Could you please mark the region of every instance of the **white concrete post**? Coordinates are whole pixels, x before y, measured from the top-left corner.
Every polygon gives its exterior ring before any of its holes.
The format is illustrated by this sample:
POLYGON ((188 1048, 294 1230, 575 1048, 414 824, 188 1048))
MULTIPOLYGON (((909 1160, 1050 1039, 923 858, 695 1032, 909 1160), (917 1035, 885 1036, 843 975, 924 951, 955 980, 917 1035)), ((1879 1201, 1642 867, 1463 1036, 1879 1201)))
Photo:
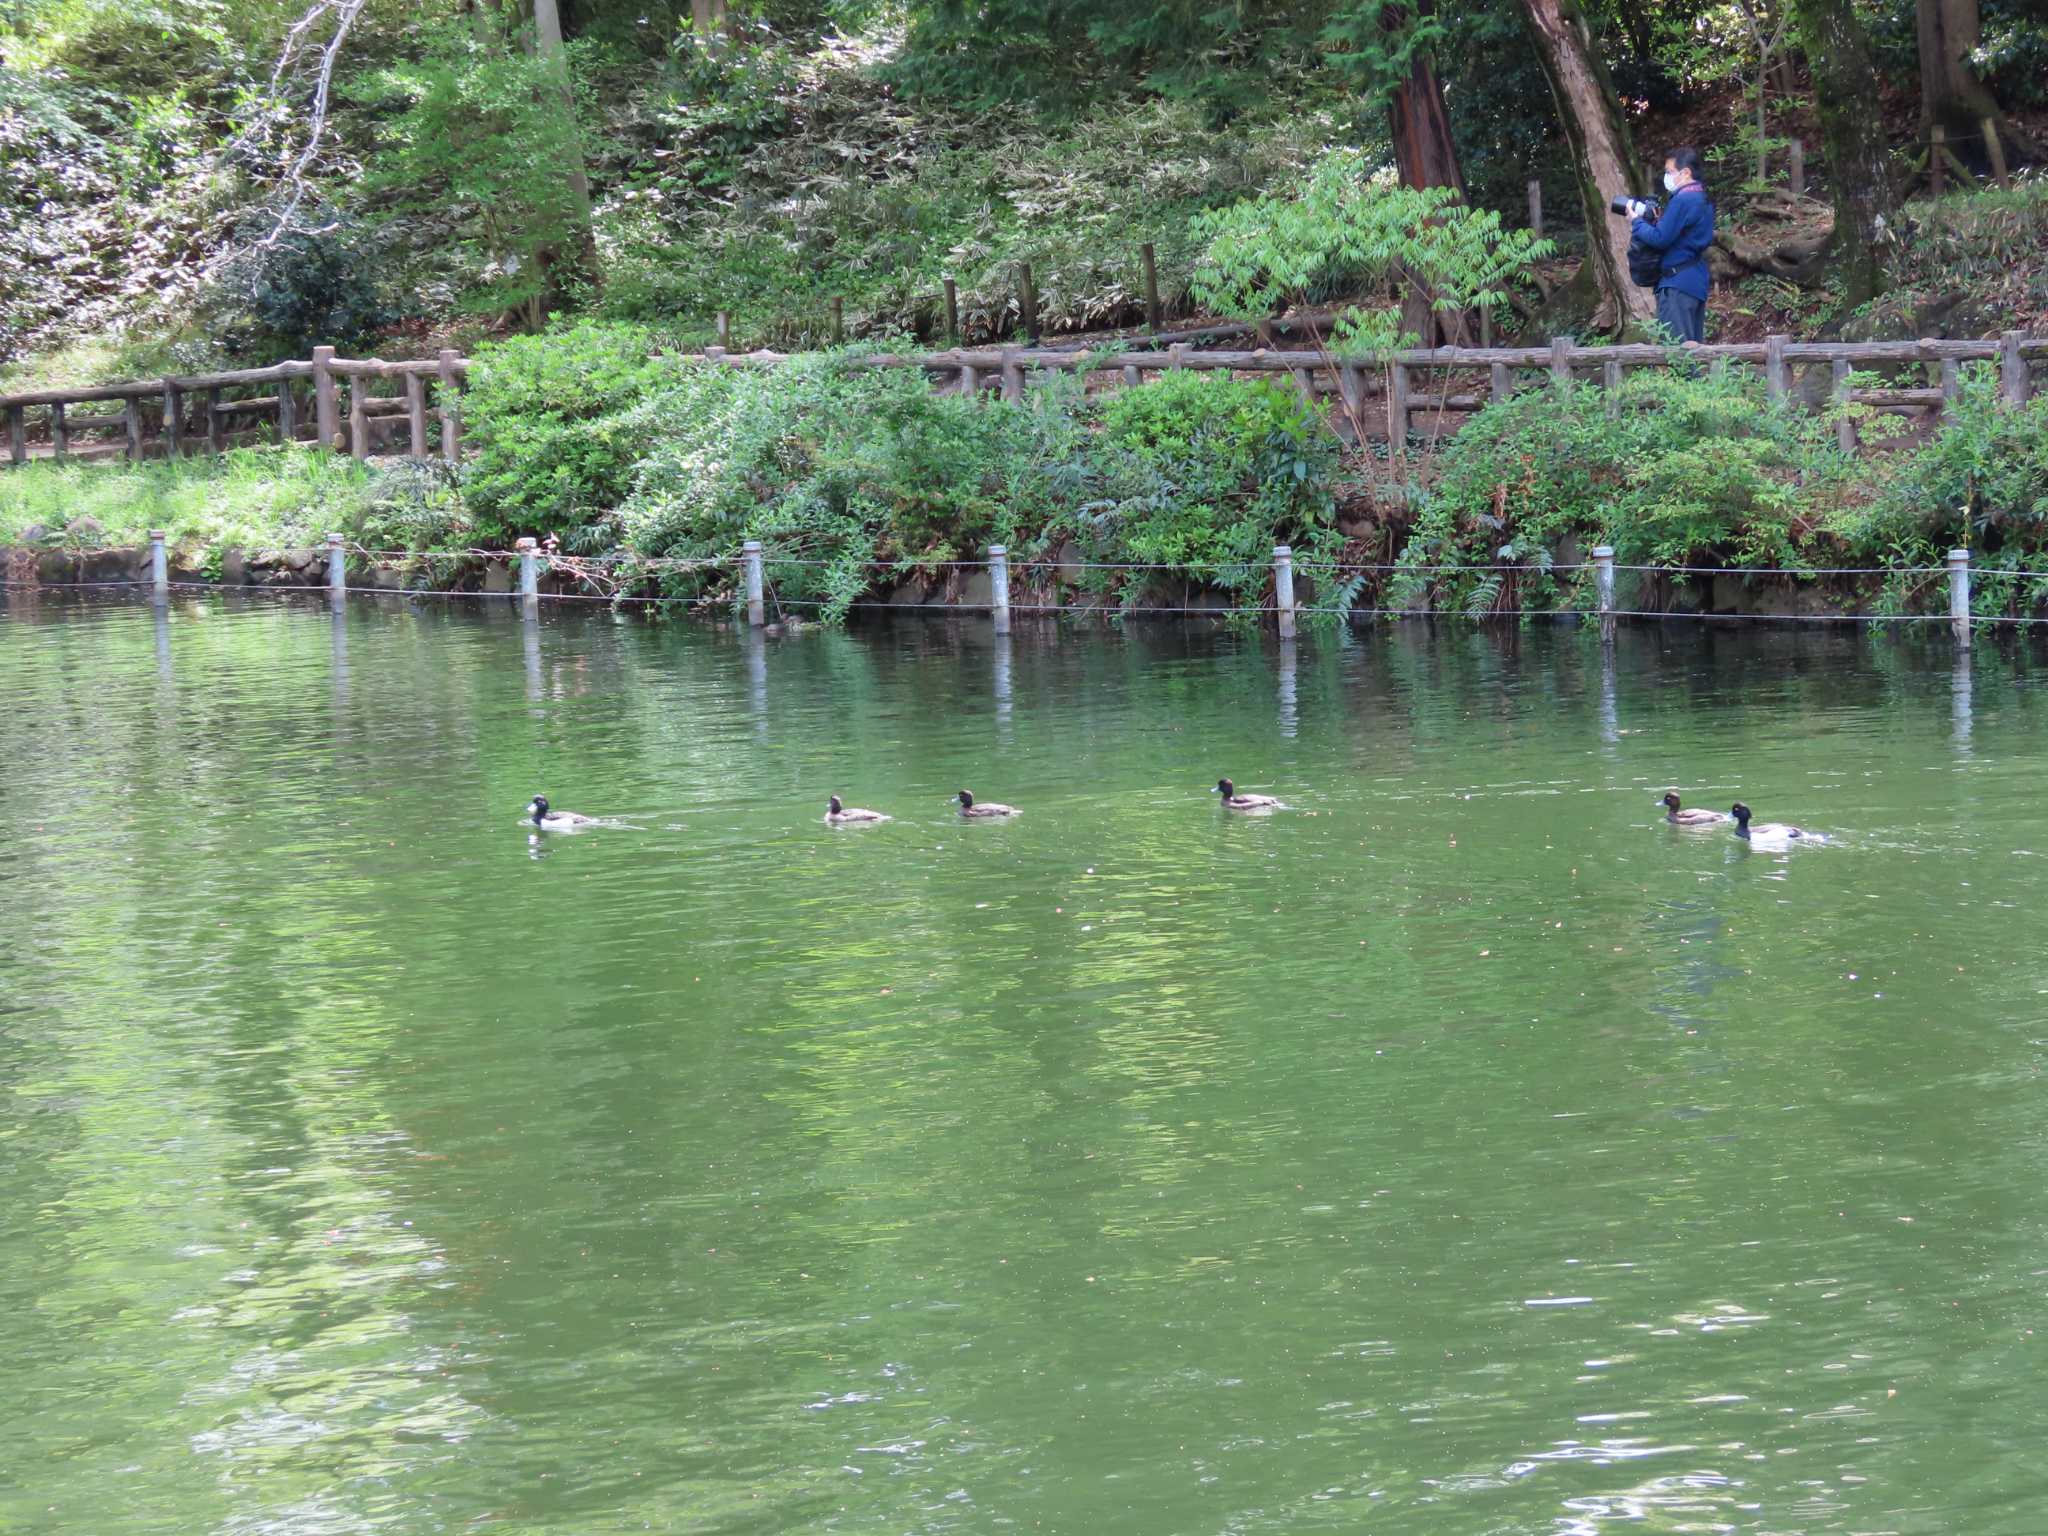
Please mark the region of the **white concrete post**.
POLYGON ((166 544, 166 531, 152 529, 149 533, 153 595, 158 600, 167 600, 169 587, 166 544))
POLYGON ((520 594, 523 601, 537 604, 538 592, 538 570, 537 541, 529 536, 517 540, 515 546, 520 562, 520 594))
POLYGON ((1273 550, 1274 582, 1279 636, 1283 639, 1293 639, 1296 633, 1296 609, 1293 576, 1291 546, 1277 544, 1273 550))
POLYGON ((1970 556, 1967 549, 1950 550, 1947 558, 1950 582, 1950 614, 1952 634, 1957 645, 1968 645, 1971 637, 1970 556))
POLYGON ((1602 643, 1612 643, 1615 631, 1614 602, 1614 548, 1602 544, 1592 550, 1596 576, 1596 599, 1600 619, 1602 643))
POLYGON ((338 532, 331 532, 326 535, 327 551, 327 583, 330 595, 337 600, 345 598, 346 588, 344 535, 338 532))
POLYGON ((990 545, 988 551, 991 586, 991 610, 994 633, 1005 636, 1011 632, 1011 617, 1009 595, 1009 583, 1006 547, 1002 545, 990 545))
POLYGON ((765 622, 762 543, 756 540, 747 540, 742 545, 744 580, 744 591, 749 627, 762 628, 765 622))

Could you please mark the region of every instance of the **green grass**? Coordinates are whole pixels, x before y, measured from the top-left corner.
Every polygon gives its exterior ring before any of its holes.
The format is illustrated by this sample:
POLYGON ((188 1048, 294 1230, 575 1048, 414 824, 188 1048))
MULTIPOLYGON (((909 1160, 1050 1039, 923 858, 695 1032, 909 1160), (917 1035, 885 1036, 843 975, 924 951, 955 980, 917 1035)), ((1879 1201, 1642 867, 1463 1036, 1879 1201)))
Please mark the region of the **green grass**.
POLYGON ((305 544, 331 531, 362 528, 379 500, 382 476, 349 458, 302 448, 239 449, 219 457, 166 462, 34 463, 0 473, 0 543, 18 542, 26 530, 41 527, 58 543, 142 544, 150 529, 164 528, 176 543, 202 543, 208 546, 305 544), (63 530, 86 518, 100 527, 97 537, 64 539, 63 530))

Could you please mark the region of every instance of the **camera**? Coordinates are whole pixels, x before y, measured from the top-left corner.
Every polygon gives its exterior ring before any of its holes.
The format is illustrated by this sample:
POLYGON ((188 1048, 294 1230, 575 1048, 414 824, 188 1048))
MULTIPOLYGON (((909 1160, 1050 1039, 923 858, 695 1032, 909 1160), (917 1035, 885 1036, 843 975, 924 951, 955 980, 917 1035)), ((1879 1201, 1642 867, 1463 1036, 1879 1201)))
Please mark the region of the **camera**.
POLYGON ((1609 210, 1612 215, 1619 217, 1629 217, 1629 203, 1633 201, 1641 203, 1644 211, 1643 216, 1653 221, 1659 217, 1660 205, 1656 200, 1648 198, 1635 199, 1626 193, 1615 197, 1609 202, 1609 210))

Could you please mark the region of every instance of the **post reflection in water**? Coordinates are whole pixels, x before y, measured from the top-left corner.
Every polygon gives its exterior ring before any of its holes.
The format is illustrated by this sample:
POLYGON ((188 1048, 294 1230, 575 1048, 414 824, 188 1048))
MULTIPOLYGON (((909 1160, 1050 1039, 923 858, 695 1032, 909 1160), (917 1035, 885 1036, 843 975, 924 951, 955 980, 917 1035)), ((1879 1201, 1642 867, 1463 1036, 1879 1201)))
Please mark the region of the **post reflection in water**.
POLYGON ((996 633, 993 637, 993 648, 991 662, 991 683, 999 740, 1008 745, 1012 739, 1012 635, 996 633))
POLYGON ((1968 749, 1972 737, 1973 713, 1972 652, 1966 645, 1955 649, 1951 679, 1951 707, 1952 739, 1958 747, 1968 749))
POLYGON ((1278 725, 1282 738, 1293 738, 1297 735, 1299 722, 1298 705, 1298 662, 1297 641, 1291 638, 1278 641, 1277 678, 1278 725))
POLYGON ((544 677, 542 661, 538 604, 532 601, 522 601, 518 604, 527 701, 538 704, 544 697, 544 677))
POLYGON ((0 855, 0 1344, 21 1385, 1 1407, 0 1530, 148 1532, 815 1530, 933 1536, 988 1529, 1537 1536, 1608 1529, 2039 1534, 2038 1476, 2021 1430, 2048 1419, 2048 1382, 2023 1336, 2048 1210, 2040 1169, 2041 959, 2024 926, 2048 901, 2048 722, 2026 669, 1899 637, 1631 629, 1596 660, 1584 633, 1410 625, 1295 641, 1139 623, 1115 633, 909 623, 771 637, 562 609, 491 605, 354 603, 353 623, 311 601, 225 594, 157 615, 145 598, 11 602, 0 614, 0 791, 15 808, 0 855), (1653 795, 1674 781, 1837 838, 1778 850, 1663 825, 1653 795), (1236 816, 1204 792, 1222 773, 1285 790, 1296 811, 1236 816), (543 835, 516 816, 535 791, 609 824, 543 835), (964 784, 1027 814, 972 824, 945 801, 964 784), (862 829, 820 822, 832 789, 896 818, 862 829))
POLYGON ((750 715, 753 721, 757 738, 766 741, 769 727, 769 677, 766 636, 759 630, 747 625, 740 630, 747 681, 747 695, 750 715))

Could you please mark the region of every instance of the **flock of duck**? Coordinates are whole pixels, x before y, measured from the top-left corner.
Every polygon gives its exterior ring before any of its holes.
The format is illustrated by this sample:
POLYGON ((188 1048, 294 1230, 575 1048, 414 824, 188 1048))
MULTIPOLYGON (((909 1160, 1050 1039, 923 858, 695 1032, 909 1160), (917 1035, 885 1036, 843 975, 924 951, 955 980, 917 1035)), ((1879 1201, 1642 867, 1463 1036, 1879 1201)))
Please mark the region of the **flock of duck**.
MULTIPOLYGON (((1782 823, 1753 823, 1751 808, 1737 800, 1728 813, 1684 806, 1677 792, 1667 792, 1661 799, 1668 824, 1691 829, 1722 828, 1732 823, 1736 836, 1756 842, 1787 843, 1795 840, 1826 842, 1825 835, 1782 823)), ((536 795, 526 809, 532 826, 540 830, 568 831, 599 824, 599 818, 552 809, 546 795, 536 795)), ((1266 812, 1288 809, 1276 796, 1240 793, 1227 776, 1212 787, 1227 811, 1266 812)), ((829 795, 825 822, 834 825, 867 824, 891 821, 890 815, 870 809, 846 806, 837 793, 829 795)), ((954 798, 964 819, 991 819, 1020 815, 1019 808, 1001 803, 978 801, 971 791, 962 788, 954 798)))

